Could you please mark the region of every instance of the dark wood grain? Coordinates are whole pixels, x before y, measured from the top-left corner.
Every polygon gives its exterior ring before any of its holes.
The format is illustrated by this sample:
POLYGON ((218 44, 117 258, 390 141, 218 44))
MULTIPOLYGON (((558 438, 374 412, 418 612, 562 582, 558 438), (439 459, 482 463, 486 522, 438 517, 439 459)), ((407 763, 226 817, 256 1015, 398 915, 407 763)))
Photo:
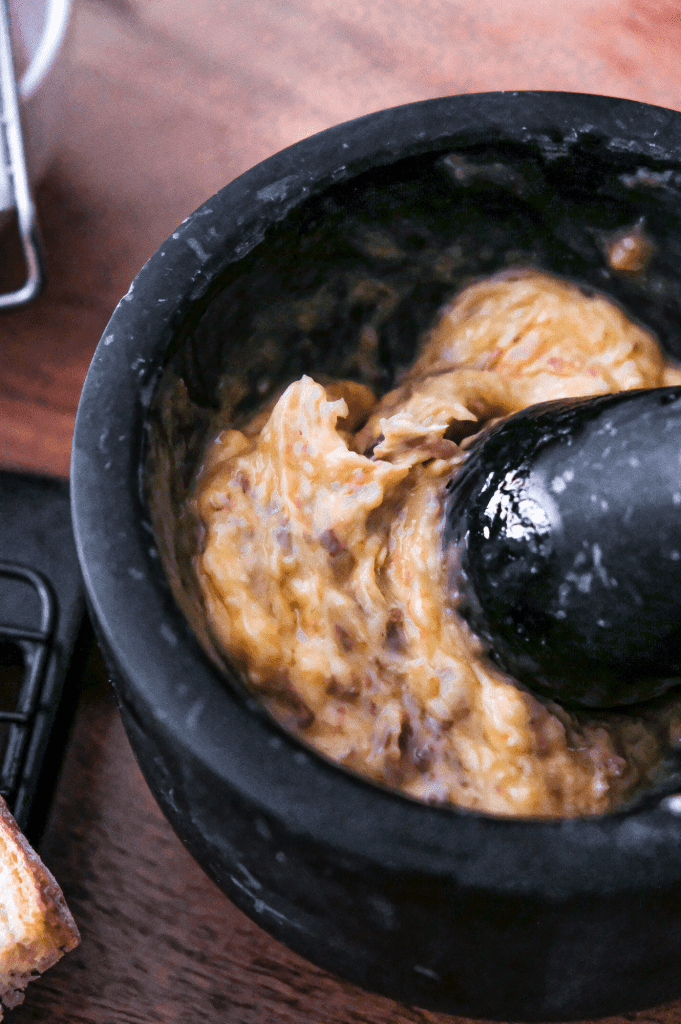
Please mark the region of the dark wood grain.
MULTIPOLYGON (((75 410, 88 363, 114 306, 143 262, 184 217, 222 185, 259 160, 310 133, 381 107, 449 93, 495 89, 545 88, 613 94, 681 108, 681 9, 675 0, 378 0, 349 0, 74 0, 68 95, 59 154, 36 196, 47 255, 48 286, 37 303, 0 318, 0 465, 66 476, 75 410)), ((7 1018, 15 1024, 136 1024, 219 1021, 229 1024, 443 1024, 451 1019, 369 995, 312 967, 273 941, 222 897, 177 840, 149 794, 128 745, 113 698, 96 659, 91 663, 42 853, 62 884, 82 931, 82 946, 30 987, 26 1003, 7 1018)), ((7 231, 1 241, 0 287, 21 273, 16 242, 7 231)), ((681 1023, 681 1002, 626 1018, 638 1022, 681 1023)))

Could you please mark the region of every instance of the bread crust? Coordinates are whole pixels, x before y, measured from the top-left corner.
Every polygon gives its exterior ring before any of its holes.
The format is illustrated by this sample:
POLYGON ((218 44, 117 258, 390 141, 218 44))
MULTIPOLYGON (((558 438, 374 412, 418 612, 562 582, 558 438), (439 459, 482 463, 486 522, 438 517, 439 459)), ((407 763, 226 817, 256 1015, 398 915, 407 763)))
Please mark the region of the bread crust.
POLYGON ((26 985, 56 962, 62 955, 75 947, 80 940, 78 929, 57 882, 21 833, 4 800, 0 796, 0 1021, 3 1016, 3 1005, 9 1009, 22 1002, 26 985))

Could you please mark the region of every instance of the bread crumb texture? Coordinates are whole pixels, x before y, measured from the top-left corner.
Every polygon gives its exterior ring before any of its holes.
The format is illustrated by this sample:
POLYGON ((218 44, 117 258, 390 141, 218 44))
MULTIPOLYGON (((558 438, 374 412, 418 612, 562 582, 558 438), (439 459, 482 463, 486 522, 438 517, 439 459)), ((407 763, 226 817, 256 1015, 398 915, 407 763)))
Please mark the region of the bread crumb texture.
POLYGON ((3 1020, 3 1007, 10 1009, 23 1002, 26 986, 60 959, 62 955, 75 947, 80 940, 79 932, 57 882, 25 839, 4 802, 0 796, 0 1020, 3 1020))

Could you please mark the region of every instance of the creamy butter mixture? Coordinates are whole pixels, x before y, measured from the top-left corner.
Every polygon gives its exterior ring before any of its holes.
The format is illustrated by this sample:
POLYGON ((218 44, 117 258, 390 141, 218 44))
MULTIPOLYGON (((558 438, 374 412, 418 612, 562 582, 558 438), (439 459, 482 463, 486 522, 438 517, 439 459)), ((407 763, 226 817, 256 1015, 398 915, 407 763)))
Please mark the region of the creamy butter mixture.
POLYGON ((273 406, 242 431, 222 430, 208 449, 191 504, 203 528, 195 564, 211 629, 220 647, 241 665, 252 686, 275 716, 323 754, 373 779, 419 798, 505 815, 570 816, 611 810, 652 778, 665 748, 681 732, 681 719, 672 700, 658 701, 652 711, 577 716, 531 695, 487 660, 456 609, 458 595, 448 592, 441 548, 444 487, 465 459, 465 440, 491 421, 539 401, 681 382, 681 373, 666 361, 653 337, 627 319, 615 304, 544 273, 518 270, 465 288, 443 311, 399 386, 379 401, 362 385, 343 381, 324 387, 307 376, 289 386, 273 406))

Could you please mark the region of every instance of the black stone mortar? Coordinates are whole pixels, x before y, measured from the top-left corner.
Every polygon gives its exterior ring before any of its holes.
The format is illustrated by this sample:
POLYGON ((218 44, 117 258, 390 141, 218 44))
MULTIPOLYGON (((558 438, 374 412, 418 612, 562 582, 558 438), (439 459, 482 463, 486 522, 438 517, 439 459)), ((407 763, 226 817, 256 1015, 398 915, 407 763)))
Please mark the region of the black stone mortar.
POLYGON ((236 425, 299 375, 355 377, 384 392, 410 360, 441 305, 468 281, 507 268, 538 266, 609 294, 681 357, 681 113, 610 98, 554 93, 494 93, 433 100, 388 110, 339 126, 275 155, 231 183, 187 219, 148 262, 119 304, 99 344, 83 390, 74 435, 72 493, 75 533, 93 619, 111 671, 127 731, 148 783, 181 840, 230 899, 265 929, 309 960, 369 989, 431 1009, 505 1020, 567 1019, 632 1011, 681 995, 681 797, 672 796, 674 773, 661 776, 665 785, 620 813, 561 821, 515 820, 418 803, 333 765, 286 733, 250 696, 238 674, 211 646, 190 564, 193 531, 182 507, 218 410, 236 425), (612 270, 606 255, 613 237, 638 224, 652 244, 650 263, 638 273, 612 270))

